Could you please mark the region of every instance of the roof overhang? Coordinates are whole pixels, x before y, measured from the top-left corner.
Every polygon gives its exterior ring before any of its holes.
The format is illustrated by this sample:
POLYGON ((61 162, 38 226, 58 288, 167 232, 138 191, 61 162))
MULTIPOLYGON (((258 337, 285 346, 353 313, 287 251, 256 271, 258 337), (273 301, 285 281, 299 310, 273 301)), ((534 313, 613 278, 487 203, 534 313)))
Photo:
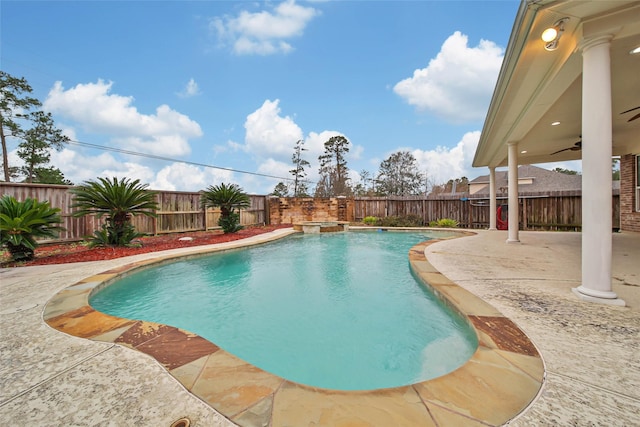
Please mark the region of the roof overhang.
POLYGON ((582 100, 582 55, 579 44, 581 40, 601 34, 611 34, 612 117, 613 135, 613 156, 640 152, 640 119, 629 121, 640 109, 622 115, 627 110, 640 106, 640 54, 631 55, 629 51, 640 46, 640 1, 523 0, 519 8, 473 162, 474 167, 507 165, 508 143, 518 143, 519 165, 581 159, 581 152, 568 150, 552 155, 556 151, 573 146, 580 138, 582 126, 581 120, 582 100), (558 48, 552 51, 545 50, 541 35, 543 31, 562 18, 568 18, 558 48), (556 121, 559 125, 551 126, 556 121))

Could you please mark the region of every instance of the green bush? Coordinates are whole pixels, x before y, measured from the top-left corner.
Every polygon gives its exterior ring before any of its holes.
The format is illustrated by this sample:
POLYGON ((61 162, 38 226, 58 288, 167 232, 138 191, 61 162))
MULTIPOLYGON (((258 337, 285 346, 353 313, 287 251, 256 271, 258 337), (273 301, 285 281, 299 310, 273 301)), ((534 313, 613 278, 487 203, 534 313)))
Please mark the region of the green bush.
POLYGON ((430 221, 429 224, 430 227, 449 228, 457 228, 459 224, 459 222, 453 219, 448 218, 444 218, 436 221, 430 221))
POLYGON ((62 222, 58 208, 52 208, 48 202, 41 202, 28 198, 19 203, 14 197, 6 195, 0 198, 0 246, 6 246, 14 261, 34 259, 34 252, 37 245, 35 238, 42 237, 56 237, 59 232, 65 229, 58 225, 62 222))
POLYGON ((377 225, 380 219, 376 217, 372 216, 368 216, 364 218, 362 222, 366 225, 373 226, 377 225))
POLYGON ((418 215, 411 214, 404 216, 390 216, 380 219, 376 225, 388 227, 420 227, 424 225, 422 217, 418 215))
POLYGON ((140 236, 131 223, 132 216, 140 214, 151 217, 157 217, 155 211, 158 207, 155 201, 156 193, 147 190, 147 184, 140 184, 139 180, 132 181, 127 178, 120 179, 113 177, 112 179, 106 178, 98 178, 98 181, 88 181, 70 190, 74 197, 71 207, 79 209, 73 213, 74 218, 87 215, 106 216, 106 221, 101 230, 95 231, 93 236, 88 237, 90 246, 129 246, 132 240, 140 236))
POLYGON ((221 183, 220 185, 214 186, 210 186, 205 190, 201 192, 201 205, 203 208, 214 207, 220 207, 221 212, 221 216, 217 224, 222 227, 224 233, 233 233, 243 228, 239 225, 240 221, 239 210, 250 206, 250 197, 245 193, 241 187, 236 184, 229 184, 221 183))
POLYGON ((240 217, 239 213, 235 212, 231 212, 226 216, 221 216, 219 219, 218 224, 222 229, 224 234, 230 233, 234 233, 242 229, 244 227, 240 223, 240 217))
POLYGON ((132 241, 144 235, 135 231, 135 227, 129 223, 121 224, 117 230, 112 224, 108 222, 103 224, 101 230, 94 231, 94 235, 87 238, 88 247, 92 248, 95 247, 120 246, 136 246, 132 241))

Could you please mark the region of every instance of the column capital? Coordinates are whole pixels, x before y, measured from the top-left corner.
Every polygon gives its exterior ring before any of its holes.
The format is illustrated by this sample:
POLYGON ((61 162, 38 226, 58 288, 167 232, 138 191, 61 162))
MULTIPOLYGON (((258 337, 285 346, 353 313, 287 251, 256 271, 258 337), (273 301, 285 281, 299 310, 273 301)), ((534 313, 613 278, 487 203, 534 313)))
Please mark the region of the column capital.
POLYGON ((583 53, 588 50, 599 45, 605 44, 609 44, 613 38, 613 34, 600 34, 600 35, 592 37, 585 38, 580 41, 578 45, 578 50, 583 53))

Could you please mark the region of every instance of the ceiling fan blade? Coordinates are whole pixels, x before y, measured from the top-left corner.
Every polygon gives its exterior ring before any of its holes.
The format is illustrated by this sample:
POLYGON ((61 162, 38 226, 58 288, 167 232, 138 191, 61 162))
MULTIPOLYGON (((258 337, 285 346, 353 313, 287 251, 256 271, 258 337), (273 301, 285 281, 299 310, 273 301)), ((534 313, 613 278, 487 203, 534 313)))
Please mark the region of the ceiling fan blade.
POLYGON ((552 153, 550 154, 553 155, 558 154, 558 153, 570 150, 574 150, 576 148, 574 147, 568 147, 570 148, 565 148, 552 153))
POLYGON ((630 122, 639 118, 640 118, 640 113, 637 114, 629 119, 628 122, 630 122))
POLYGON ((640 106, 639 106, 632 108, 628 110, 624 111, 621 113, 619 114, 624 114, 635 110, 640 109, 640 106))

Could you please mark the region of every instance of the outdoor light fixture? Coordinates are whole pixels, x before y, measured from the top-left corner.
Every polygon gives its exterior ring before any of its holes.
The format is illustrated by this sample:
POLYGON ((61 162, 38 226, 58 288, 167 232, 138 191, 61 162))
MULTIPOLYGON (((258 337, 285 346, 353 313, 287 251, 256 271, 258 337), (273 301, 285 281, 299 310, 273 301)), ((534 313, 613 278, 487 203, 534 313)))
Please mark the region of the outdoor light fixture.
POLYGON ((554 25, 544 30, 541 36, 541 38, 545 44, 545 48, 548 52, 557 49, 560 39, 564 31, 564 24, 570 18, 562 18, 554 23, 554 25))

